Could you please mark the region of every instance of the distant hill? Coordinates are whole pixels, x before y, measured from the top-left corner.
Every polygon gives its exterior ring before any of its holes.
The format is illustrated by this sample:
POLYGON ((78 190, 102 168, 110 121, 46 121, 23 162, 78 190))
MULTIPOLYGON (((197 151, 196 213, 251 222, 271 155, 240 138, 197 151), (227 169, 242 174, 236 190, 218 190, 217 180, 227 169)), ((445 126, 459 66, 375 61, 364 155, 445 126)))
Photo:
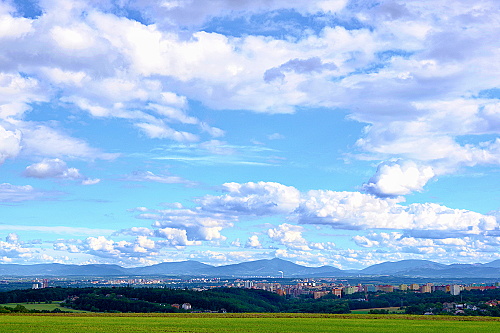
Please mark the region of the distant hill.
POLYGON ((282 259, 275 258, 270 260, 260 260, 223 266, 215 267, 208 272, 213 275, 243 277, 265 276, 280 277, 282 272, 284 277, 301 276, 311 276, 319 274, 325 274, 322 276, 344 276, 347 274, 339 269, 330 266, 314 267, 308 267, 296 264, 282 259))
POLYGON ((374 274, 384 275, 403 274, 406 272, 413 271, 439 270, 448 266, 431 261, 427 260, 404 260, 396 262, 386 262, 378 264, 373 265, 364 269, 360 271, 360 273, 373 275, 374 274))
POLYGON ((121 275, 125 274, 126 269, 117 265, 96 264, 88 265, 69 265, 54 263, 50 264, 19 265, 15 264, 0 264, 0 276, 69 276, 73 275, 84 276, 104 276, 121 275))
POLYGON ((191 261, 175 262, 166 262, 150 266, 143 267, 139 267, 126 269, 127 274, 136 275, 202 275, 211 268, 215 268, 213 266, 190 260, 191 261))
POLYGON ((126 268, 116 265, 81 265, 47 264, 24 265, 12 264, 0 264, 0 277, 13 276, 25 276, 42 277, 57 276, 61 277, 74 276, 97 276, 101 277, 108 276, 186 276, 199 277, 204 276, 234 278, 271 277, 278 278, 283 274, 284 278, 295 277, 364 277, 384 275, 398 277, 447 278, 500 278, 500 259, 492 262, 483 264, 456 264, 446 265, 427 260, 405 260, 394 262, 386 262, 374 265, 361 270, 353 270, 345 271, 331 266, 313 267, 308 267, 276 258, 268 260, 259 260, 221 266, 213 266, 196 261, 168 262, 142 267, 126 268))

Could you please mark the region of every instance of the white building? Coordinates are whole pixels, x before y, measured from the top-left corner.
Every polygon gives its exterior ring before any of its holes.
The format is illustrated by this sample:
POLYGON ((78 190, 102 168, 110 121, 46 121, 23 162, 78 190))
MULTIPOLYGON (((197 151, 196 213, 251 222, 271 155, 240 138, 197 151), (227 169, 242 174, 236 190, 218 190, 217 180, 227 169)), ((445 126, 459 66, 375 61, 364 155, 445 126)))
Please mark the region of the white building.
POLYGON ((450 286, 450 294, 453 295, 459 295, 461 290, 461 286, 455 284, 450 286))

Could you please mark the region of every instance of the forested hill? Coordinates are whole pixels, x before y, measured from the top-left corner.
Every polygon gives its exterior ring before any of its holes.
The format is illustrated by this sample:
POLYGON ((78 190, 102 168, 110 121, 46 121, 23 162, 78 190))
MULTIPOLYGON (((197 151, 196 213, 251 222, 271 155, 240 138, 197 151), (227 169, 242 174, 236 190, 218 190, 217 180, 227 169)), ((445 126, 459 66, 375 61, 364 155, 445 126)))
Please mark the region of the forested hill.
POLYGON ((186 311, 172 306, 172 304, 181 305, 188 302, 194 311, 261 312, 281 312, 286 300, 277 294, 261 290, 230 288, 220 288, 202 291, 156 288, 138 288, 122 287, 120 288, 47 288, 35 290, 30 289, 9 291, 0 293, 0 303, 44 302, 64 300, 64 306, 76 309, 100 312, 181 312, 186 311))

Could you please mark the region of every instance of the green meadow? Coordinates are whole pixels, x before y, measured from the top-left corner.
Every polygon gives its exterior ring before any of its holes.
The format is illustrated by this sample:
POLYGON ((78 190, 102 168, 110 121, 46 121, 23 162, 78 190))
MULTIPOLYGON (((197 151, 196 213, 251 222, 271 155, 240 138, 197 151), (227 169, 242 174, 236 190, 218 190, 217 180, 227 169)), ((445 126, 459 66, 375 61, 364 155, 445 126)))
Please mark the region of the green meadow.
POLYGON ((38 314, 34 315, 18 314, 0 315, 0 332, 20 332, 24 333, 63 332, 146 332, 150 333, 159 332, 191 332, 195 333, 222 332, 257 332, 262 333, 277 332, 347 332, 351 333, 362 332, 438 332, 442 333, 481 332, 500 332, 500 322, 497 318, 471 317, 408 316, 402 315, 326 315, 304 314, 188 314, 184 315, 128 314, 38 314))
POLYGON ((24 306, 26 309, 31 310, 37 310, 41 311, 45 310, 48 311, 52 311, 56 309, 57 308, 61 310, 61 311, 72 312, 84 313, 89 311, 77 310, 67 308, 60 306, 59 302, 53 302, 49 304, 43 303, 29 303, 24 302, 20 303, 12 303, 0 304, 1 307, 6 307, 15 308, 18 304, 24 306))

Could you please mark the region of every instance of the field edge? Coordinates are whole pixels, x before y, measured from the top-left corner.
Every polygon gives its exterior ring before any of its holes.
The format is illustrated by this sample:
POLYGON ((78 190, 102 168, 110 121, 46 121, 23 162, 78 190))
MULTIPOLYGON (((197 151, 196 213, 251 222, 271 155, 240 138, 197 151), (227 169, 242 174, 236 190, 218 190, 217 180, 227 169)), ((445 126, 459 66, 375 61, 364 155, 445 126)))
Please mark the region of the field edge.
POLYGON ((500 317, 462 316, 447 316, 413 315, 387 314, 319 314, 297 313, 220 313, 184 313, 180 314, 164 313, 1 313, 0 318, 6 316, 32 316, 69 317, 139 317, 143 318, 150 317, 193 318, 287 318, 298 318, 353 319, 359 320, 366 319, 418 320, 433 321, 470 321, 493 322, 500 322, 500 317))

